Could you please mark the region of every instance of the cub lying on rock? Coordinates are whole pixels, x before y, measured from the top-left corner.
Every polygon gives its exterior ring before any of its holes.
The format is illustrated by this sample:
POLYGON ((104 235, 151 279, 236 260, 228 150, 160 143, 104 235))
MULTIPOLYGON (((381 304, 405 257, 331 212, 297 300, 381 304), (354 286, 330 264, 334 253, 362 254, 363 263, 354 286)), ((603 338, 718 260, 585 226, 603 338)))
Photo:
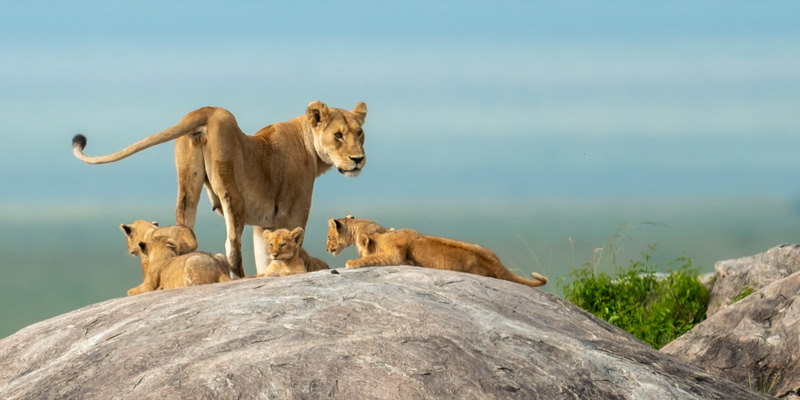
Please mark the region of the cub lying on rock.
POLYGON ((362 257, 366 255, 365 250, 360 247, 355 241, 357 236, 361 234, 371 235, 375 233, 383 233, 390 230, 368 219, 357 219, 351 215, 349 215, 341 219, 329 219, 329 226, 326 244, 327 251, 336 256, 346 248, 355 244, 359 253, 362 257))
POLYGON ((300 253, 301 248, 304 236, 304 229, 299 227, 291 231, 287 229, 278 229, 274 231, 264 230, 263 235, 266 242, 271 261, 264 272, 258 274, 257 276, 279 276, 303 273, 307 272, 306 265, 300 253))
MULTIPOLYGON (((156 237, 169 237, 175 240, 177 246, 176 250, 178 255, 189 253, 195 251, 198 247, 195 236, 191 229, 183 225, 178 225, 163 227, 159 227, 157 222, 149 222, 142 220, 137 220, 130 224, 123 224, 119 226, 125 235, 129 253, 134 256, 140 256, 142 272, 146 277, 146 272, 148 268, 148 257, 142 256, 139 244, 141 242, 147 242, 156 237)), ((143 284, 128 291, 130 296, 131 290, 137 289, 141 292, 143 284)))
POLYGON ((221 254, 214 255, 202 252, 196 252, 178 255, 178 245, 173 238, 166 236, 158 236, 139 244, 141 254, 149 260, 144 275, 144 280, 143 284, 128 291, 129 296, 159 289, 170 289, 188 286, 230 281, 231 267, 227 261, 226 257, 221 254))
POLYGON ((408 265, 464 272, 511 281, 530 286, 541 286, 547 283, 547 278, 537 273, 530 274, 537 280, 531 280, 519 277, 503 266, 493 251, 480 246, 441 237, 424 235, 409 229, 380 231, 380 225, 375 226, 352 218, 338 219, 329 225, 327 249, 338 248, 331 241, 343 243, 354 241, 361 254, 361 258, 347 261, 346 265, 349 269, 370 266, 408 265), (365 233, 372 229, 374 233, 365 233))

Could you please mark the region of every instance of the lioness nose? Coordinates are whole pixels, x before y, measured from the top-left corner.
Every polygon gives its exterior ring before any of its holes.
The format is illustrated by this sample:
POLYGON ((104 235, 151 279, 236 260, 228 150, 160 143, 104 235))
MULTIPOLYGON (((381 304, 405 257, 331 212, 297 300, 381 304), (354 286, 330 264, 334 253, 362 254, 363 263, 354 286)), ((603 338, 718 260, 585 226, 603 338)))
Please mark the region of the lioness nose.
POLYGON ((365 157, 363 156, 355 157, 351 156, 349 157, 354 163, 359 164, 363 161, 365 157))

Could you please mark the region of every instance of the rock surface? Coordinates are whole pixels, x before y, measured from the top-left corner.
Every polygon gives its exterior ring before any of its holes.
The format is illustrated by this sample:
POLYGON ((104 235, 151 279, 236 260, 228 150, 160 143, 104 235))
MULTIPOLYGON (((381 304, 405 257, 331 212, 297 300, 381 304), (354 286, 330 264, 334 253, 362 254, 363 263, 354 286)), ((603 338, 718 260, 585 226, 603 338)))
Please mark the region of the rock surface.
POLYGON ((0 341, 0 398, 85 398, 108 399, 146 398, 379 399, 733 399, 767 398, 653 349, 615 327, 546 292, 510 282, 460 273, 411 267, 388 267, 316 272, 279 278, 263 278, 149 293, 99 303, 30 326, 0 341))
POLYGON ((664 353, 673 355, 712 373, 769 393, 779 397, 786 397, 797 393, 800 388, 800 321, 800 272, 777 281, 724 309, 723 309, 682 336, 661 349, 664 353))
POLYGON ((747 286, 757 290, 766 286, 775 281, 786 277, 800 270, 800 245, 783 244, 770 249, 763 253, 737 259, 720 261, 715 264, 716 281, 711 292, 707 316, 710 317, 720 310, 730 305, 734 298, 747 286))

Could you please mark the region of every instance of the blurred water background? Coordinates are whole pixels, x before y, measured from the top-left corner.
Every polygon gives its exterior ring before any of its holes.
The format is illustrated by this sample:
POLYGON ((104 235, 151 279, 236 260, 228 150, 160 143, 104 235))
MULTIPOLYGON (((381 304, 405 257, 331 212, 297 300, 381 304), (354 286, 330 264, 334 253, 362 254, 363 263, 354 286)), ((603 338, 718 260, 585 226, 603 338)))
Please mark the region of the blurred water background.
MULTIPOLYGON (((189 111, 207 105, 229 108, 245 133, 303 114, 312 99, 349 110, 362 100, 369 106, 365 125, 368 162, 361 176, 350 180, 333 171, 317 180, 306 240, 308 251, 339 268, 355 251, 333 258, 323 253, 327 218, 353 214, 391 226, 478 243, 494 250, 508 267, 523 276, 535 270, 551 278, 544 290, 560 295, 558 283, 573 268, 589 262, 609 270, 647 252, 661 269, 685 254, 707 273, 716 261, 754 254, 784 242, 800 242, 800 160, 800 23, 800 3, 788 1, 571 2, 335 2, 331 3, 161 2, 146 0, 132 3, 74 2, 0 2, 0 278, 0 338, 32 323, 90 304, 121 296, 142 280, 138 259, 128 256, 119 224, 144 219, 173 224, 176 190, 173 144, 165 144, 111 165, 85 165, 71 155, 70 140, 78 132, 88 136, 87 155, 107 154, 175 124, 189 111)), ((196 229, 201 251, 222 252, 225 228, 203 197, 196 229)), ((243 240, 247 272, 254 272, 249 228, 243 240)))

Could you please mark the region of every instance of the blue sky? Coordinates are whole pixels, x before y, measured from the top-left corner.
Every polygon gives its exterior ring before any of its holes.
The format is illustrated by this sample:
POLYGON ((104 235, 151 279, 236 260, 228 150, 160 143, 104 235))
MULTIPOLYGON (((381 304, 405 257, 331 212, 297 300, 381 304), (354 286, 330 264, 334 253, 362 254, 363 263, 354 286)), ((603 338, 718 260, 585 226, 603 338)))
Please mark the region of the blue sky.
POLYGON ((140 201, 171 202, 175 194, 171 145, 163 145, 111 166, 85 166, 72 157, 69 142, 78 131, 89 136, 88 155, 107 154, 175 123, 190 110, 210 104, 231 109, 244 131, 251 134, 267 124, 301 115, 309 101, 319 99, 334 107, 351 108, 360 100, 369 105, 366 127, 369 164, 360 178, 349 180, 330 172, 318 182, 316 198, 345 198, 349 192, 378 201, 393 197, 421 200, 460 198, 506 198, 524 202, 547 198, 709 197, 759 195, 797 197, 800 191, 792 181, 800 172, 796 151, 800 142, 800 4, 793 2, 414 2, 308 2, 289 4, 253 2, 0 2, 0 116, 5 153, 0 166, 16 190, 0 194, 0 204, 108 202, 126 195, 127 187, 147 187, 155 196, 140 201))

